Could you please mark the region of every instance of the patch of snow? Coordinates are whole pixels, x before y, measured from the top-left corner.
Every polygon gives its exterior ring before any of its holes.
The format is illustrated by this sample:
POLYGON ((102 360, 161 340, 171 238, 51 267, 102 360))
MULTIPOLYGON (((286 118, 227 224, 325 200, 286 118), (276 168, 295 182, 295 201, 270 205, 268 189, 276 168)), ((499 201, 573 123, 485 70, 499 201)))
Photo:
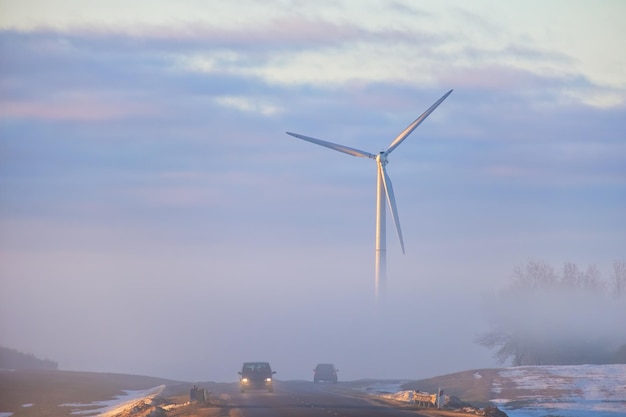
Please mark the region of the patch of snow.
POLYGON ((529 394, 523 398, 511 399, 501 398, 492 401, 511 417, 542 417, 548 415, 557 415, 561 417, 573 417, 577 416, 594 417, 611 417, 626 416, 626 365, 582 365, 580 366, 532 366, 507 368, 499 371, 500 382, 492 384, 492 393, 501 394, 503 381, 508 381, 513 383, 517 389, 528 390, 529 394))
POLYGON ((393 400, 406 402, 413 403, 414 401, 414 391, 412 390, 406 390, 404 391, 400 391, 393 393, 379 394, 380 397, 384 398, 393 399, 393 400))
POLYGON ((22 404, 22 407, 26 408, 31 407, 35 404, 31 403, 28 403, 26 404, 22 404))
MULTIPOLYGON (((382 393, 378 394, 379 397, 404 402, 415 404, 419 402, 427 403, 436 404, 437 400, 437 394, 433 394, 425 392, 420 392, 413 390, 406 390, 388 394, 382 393)), ((442 395, 441 400, 446 401, 442 395)))
POLYGON ((482 377, 482 376, 479 372, 475 372, 473 375, 474 378, 477 379, 481 379, 482 377))
POLYGON ((114 399, 106 401, 98 401, 87 404, 76 403, 66 404, 60 404, 62 406, 78 408, 83 407, 89 407, 93 409, 81 410, 72 411, 71 414, 88 416, 95 415, 101 417, 106 417, 115 415, 132 408, 139 403, 146 401, 150 401, 162 392, 166 385, 161 385, 150 389, 133 391, 125 390, 125 395, 116 396, 114 399), (94 410, 93 407, 98 407, 102 409, 94 410))
POLYGON ((0 417, 10 417, 14 414, 11 412, 0 412, 0 417))
POLYGON ((494 382, 493 380, 492 385, 491 392, 495 394, 500 394, 502 391, 502 387, 501 383, 497 381, 494 378, 494 382))
POLYGON ((188 406, 192 403, 189 402, 184 402, 186 403, 176 404, 171 404, 160 406, 166 411, 170 411, 174 409, 188 406))

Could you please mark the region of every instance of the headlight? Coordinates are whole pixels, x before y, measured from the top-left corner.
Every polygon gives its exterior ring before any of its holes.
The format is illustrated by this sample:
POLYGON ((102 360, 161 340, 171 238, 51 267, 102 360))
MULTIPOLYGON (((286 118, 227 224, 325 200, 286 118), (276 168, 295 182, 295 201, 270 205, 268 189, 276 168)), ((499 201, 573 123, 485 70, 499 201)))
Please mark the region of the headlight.
POLYGON ((271 382, 272 380, 272 379, 268 377, 268 379, 267 377, 265 381, 267 382, 271 382))
POLYGON ((241 382, 243 383, 247 383, 248 382, 248 378, 242 378, 241 382))

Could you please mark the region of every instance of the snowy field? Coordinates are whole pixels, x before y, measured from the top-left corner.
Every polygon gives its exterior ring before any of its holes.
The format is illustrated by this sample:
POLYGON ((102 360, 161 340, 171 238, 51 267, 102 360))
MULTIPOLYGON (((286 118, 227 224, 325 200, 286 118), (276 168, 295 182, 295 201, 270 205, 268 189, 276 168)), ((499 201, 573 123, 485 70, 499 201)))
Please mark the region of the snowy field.
POLYGON ((511 385, 517 389, 523 391, 525 395, 515 398, 499 397, 492 401, 511 417, 543 417, 548 416, 571 417, 611 417, 626 416, 626 365, 583 365, 579 366, 545 366, 511 367, 499 371, 500 379, 493 383, 492 391, 496 397, 505 392, 511 392, 511 385))
MULTIPOLYGON (((626 365, 582 365, 580 366, 545 366, 511 367, 500 370, 492 383, 493 403, 510 417, 626 417, 626 365)), ((413 391, 401 391, 398 384, 374 384, 364 389, 375 395, 400 401, 413 402, 413 391)), ((482 379, 481 373, 475 372, 474 379, 482 379)))

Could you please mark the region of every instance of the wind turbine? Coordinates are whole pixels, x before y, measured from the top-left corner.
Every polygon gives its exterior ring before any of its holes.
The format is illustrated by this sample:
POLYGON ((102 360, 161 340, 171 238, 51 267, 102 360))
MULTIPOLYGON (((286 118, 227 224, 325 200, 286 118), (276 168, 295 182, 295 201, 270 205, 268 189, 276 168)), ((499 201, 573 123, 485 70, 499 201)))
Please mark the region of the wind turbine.
POLYGON ((405 252, 403 239, 394 194, 391 181, 386 170, 387 160, 388 155, 398 147, 409 135, 419 125, 454 91, 450 90, 400 133, 391 143, 386 150, 374 154, 357 149, 334 143, 290 132, 286 133, 297 138, 357 157, 364 157, 373 159, 377 162, 376 227, 376 240, 375 245, 376 249, 375 262, 375 296, 378 301, 381 291, 383 293, 386 280, 386 213, 384 195, 386 195, 403 253, 405 252))

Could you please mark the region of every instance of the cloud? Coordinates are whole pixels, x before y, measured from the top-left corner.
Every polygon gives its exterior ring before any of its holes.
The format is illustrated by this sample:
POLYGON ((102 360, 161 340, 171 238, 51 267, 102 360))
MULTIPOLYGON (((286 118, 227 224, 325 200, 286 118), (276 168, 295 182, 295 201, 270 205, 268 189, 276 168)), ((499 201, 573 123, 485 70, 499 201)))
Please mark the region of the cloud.
POLYGON ((141 116, 145 117, 158 113, 150 106, 144 103, 135 105, 126 103, 105 102, 85 97, 75 97, 67 99, 60 99, 60 103, 24 102, 13 101, 0 103, 0 111, 3 119, 32 119, 66 121, 106 121, 141 116))

